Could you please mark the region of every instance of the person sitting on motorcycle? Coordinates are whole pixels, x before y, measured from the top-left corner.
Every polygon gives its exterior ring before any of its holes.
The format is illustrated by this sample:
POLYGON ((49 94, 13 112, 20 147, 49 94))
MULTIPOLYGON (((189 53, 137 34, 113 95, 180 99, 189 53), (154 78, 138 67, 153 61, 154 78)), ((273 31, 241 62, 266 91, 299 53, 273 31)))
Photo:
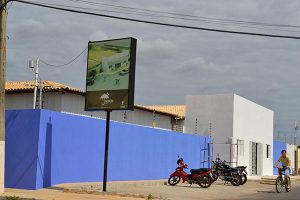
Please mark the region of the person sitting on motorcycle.
POLYGON ((274 168, 277 168, 278 167, 278 173, 281 175, 282 169, 283 168, 287 169, 285 170, 285 174, 288 176, 291 172, 291 161, 287 154, 286 150, 282 150, 281 152, 281 156, 276 163, 275 162, 274 168), (282 165, 282 167, 279 167, 278 166, 279 164, 280 162, 282 165))

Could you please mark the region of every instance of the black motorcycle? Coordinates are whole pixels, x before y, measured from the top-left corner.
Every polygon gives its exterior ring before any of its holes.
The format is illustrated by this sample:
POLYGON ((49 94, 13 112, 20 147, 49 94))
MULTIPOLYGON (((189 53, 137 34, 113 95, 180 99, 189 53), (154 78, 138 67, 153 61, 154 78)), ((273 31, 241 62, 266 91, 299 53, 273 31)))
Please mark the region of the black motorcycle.
POLYGON ((243 181, 242 177, 243 177, 240 169, 234 168, 231 167, 224 162, 217 160, 218 161, 213 161, 213 167, 212 172, 213 178, 213 182, 217 180, 218 178, 225 182, 225 184, 230 182, 233 186, 237 186, 241 185, 243 181))
POLYGON ((247 176, 248 174, 246 170, 247 167, 245 166, 239 166, 235 168, 241 171, 240 172, 240 173, 242 177, 241 176, 242 180, 242 181, 240 185, 244 185, 247 181, 247 176))
POLYGON ((241 177, 242 181, 241 181, 240 185, 244 185, 247 181, 247 176, 248 174, 246 170, 247 167, 246 166, 242 166, 232 167, 228 164, 226 163, 228 162, 224 161, 223 162, 219 160, 218 162, 226 169, 235 169, 239 170, 239 173, 241 177))

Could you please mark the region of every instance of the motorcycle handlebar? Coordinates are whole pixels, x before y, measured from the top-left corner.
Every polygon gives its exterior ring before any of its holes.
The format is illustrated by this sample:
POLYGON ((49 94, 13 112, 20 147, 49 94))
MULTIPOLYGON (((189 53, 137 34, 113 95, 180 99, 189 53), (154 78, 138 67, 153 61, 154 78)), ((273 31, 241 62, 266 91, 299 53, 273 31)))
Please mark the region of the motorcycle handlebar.
POLYGON ((275 167, 274 165, 274 168, 283 169, 287 169, 287 167, 279 166, 275 167))

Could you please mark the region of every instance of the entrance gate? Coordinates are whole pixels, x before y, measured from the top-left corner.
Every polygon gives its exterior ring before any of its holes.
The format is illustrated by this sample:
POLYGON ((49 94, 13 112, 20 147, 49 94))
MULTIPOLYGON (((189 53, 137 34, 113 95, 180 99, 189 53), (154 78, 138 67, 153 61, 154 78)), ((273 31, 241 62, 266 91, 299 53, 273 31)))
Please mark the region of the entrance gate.
POLYGON ((252 147, 251 160, 251 165, 252 163, 251 167, 252 175, 256 175, 258 174, 257 171, 258 173, 257 167, 258 169, 257 165, 258 155, 258 143, 253 142, 251 143, 252 147))

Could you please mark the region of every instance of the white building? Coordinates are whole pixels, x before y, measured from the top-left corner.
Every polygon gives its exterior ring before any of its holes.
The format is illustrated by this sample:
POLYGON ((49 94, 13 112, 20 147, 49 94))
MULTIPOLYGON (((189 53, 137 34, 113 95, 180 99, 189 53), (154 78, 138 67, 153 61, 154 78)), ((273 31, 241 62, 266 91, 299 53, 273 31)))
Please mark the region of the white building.
MULTIPOLYGON (((135 111, 113 111, 111 114, 111 120, 141 125, 171 130, 182 132, 182 127, 183 127, 185 107, 180 105, 166 106, 149 106, 135 105, 135 111)), ((42 108, 56 111, 103 118, 106 118, 106 113, 99 111, 90 111, 88 112, 84 111, 85 99, 85 91, 62 84, 50 81, 43 81, 42 108)), ((6 82, 6 109, 33 109, 33 89, 34 81, 15 81, 15 82, 6 82)))
MULTIPOLYGON (((161 105, 147 106, 135 105, 135 111, 118 111, 112 112, 111 116, 112 120, 146 126, 178 131, 182 132, 184 127, 184 133, 210 135, 214 138, 213 151, 213 160, 219 154, 220 158, 229 162, 233 162, 233 165, 246 165, 251 175, 270 175, 273 171, 273 159, 278 159, 273 157, 273 111, 270 110, 235 94, 228 94, 224 95, 187 96, 186 105, 161 105)), ((72 87, 50 81, 43 81, 42 108, 62 112, 105 118, 105 112, 88 112, 84 111, 85 92, 72 87)), ((33 81, 6 82, 6 109, 32 109, 33 105, 33 81)), ((300 165, 293 157, 300 157, 300 150, 295 154, 295 147, 292 145, 287 145, 287 150, 292 160, 292 165, 298 168, 300 165)))
POLYGON ((227 94, 223 95, 188 96, 186 100, 186 114, 184 132, 189 133, 210 134, 214 137, 213 152, 213 159, 215 159, 218 154, 221 159, 239 165, 244 165, 249 167, 248 170, 251 175, 269 175, 273 174, 273 160, 272 156, 273 134, 273 111, 259 105, 235 94, 227 94))
POLYGON ((121 53, 119 53, 109 57, 102 57, 102 67, 104 72, 109 72, 117 70, 119 68, 129 68, 129 61, 130 57, 129 52, 128 50, 125 50, 121 53))
MULTIPOLYGON (((291 165, 292 169, 298 173, 298 166, 297 161, 298 163, 298 158, 296 158, 298 149, 296 145, 291 144, 287 144, 287 148, 286 149, 287 153, 291 160, 291 165)), ((275 158, 273 159, 278 159, 279 158, 275 158)), ((273 160, 275 161, 277 160, 273 160)))

